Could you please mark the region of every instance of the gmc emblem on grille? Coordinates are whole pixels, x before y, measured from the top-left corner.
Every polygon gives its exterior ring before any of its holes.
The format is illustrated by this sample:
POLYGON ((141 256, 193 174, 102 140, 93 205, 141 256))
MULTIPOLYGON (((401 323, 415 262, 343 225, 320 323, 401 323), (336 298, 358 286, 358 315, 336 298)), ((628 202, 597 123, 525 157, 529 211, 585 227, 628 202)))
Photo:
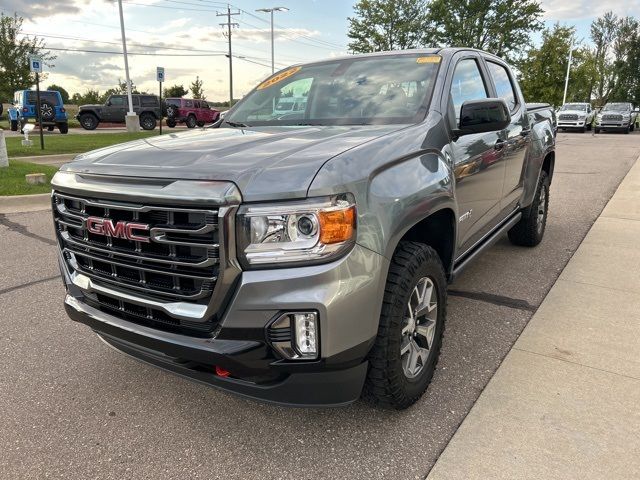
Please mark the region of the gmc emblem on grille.
POLYGON ((112 220, 98 217, 88 217, 86 220, 86 229, 91 233, 98 235, 124 239, 141 242, 150 243, 150 238, 136 234, 136 231, 149 231, 150 228, 148 224, 137 223, 133 222, 119 221, 114 224, 112 220))

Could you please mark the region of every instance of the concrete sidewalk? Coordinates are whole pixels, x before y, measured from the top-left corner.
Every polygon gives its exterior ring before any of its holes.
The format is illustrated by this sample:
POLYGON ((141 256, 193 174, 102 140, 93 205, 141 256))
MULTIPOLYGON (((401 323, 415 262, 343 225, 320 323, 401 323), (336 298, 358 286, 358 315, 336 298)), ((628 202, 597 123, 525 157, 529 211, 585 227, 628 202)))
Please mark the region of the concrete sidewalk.
POLYGON ((427 478, 431 480, 514 479, 640 479, 640 162, 638 160, 624 180, 488 385, 442 454, 427 478))

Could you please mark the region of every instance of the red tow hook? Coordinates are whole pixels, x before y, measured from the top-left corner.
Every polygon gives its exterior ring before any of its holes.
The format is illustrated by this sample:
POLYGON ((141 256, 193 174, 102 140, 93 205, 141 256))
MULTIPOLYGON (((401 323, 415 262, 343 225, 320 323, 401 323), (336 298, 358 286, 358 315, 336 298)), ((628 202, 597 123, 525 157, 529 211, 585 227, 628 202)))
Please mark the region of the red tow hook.
POLYGON ((217 376, 222 377, 228 377, 230 376, 230 372, 227 370, 226 370, 219 366, 215 366, 215 372, 217 376))

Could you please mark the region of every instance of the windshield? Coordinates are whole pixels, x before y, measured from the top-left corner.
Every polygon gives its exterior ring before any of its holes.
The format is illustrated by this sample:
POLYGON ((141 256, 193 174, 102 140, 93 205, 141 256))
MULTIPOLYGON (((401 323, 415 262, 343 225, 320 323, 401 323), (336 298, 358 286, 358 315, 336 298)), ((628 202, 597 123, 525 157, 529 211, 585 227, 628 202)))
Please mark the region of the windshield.
POLYGON ((603 111, 628 111, 632 108, 630 108, 630 104, 626 103, 609 103, 604 106, 603 111))
POLYGON ((586 111, 587 107, 586 104, 566 104, 562 106, 561 110, 584 111, 586 111))
POLYGON ((415 54, 346 59, 295 67, 279 72, 262 83, 242 100, 225 119, 226 122, 255 126, 272 125, 338 125, 415 123, 424 119, 428 107, 427 103, 434 83, 441 58, 435 55, 415 54))

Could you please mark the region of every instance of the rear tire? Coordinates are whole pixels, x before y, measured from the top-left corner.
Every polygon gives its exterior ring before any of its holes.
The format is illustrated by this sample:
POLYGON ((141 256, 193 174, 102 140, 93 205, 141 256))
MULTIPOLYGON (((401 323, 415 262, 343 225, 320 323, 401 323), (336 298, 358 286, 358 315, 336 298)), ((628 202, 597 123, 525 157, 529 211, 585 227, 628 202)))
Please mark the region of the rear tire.
POLYGON ((175 119, 173 118, 167 118, 166 123, 169 128, 173 128, 175 127, 177 123, 175 119))
POLYGON ((187 127, 191 129, 196 127, 197 122, 195 116, 191 115, 189 115, 186 119, 186 123, 187 127))
POLYGON ((11 131, 18 131, 18 121, 16 120, 11 120, 10 125, 10 127, 11 131))
POLYGON ((414 242, 400 242, 392 258, 385 289, 379 327, 375 342, 368 356, 369 368, 363 391, 363 399, 384 408, 404 409, 416 402, 427 388, 433 376, 440 352, 446 314, 446 279, 443 266, 437 252, 425 244, 414 242))
POLYGON ((197 121, 196 125, 201 128, 204 127, 205 123, 204 121, 197 121))
POLYGON ((511 242, 516 245, 531 247, 538 245, 542 241, 545 231, 548 211, 549 195, 549 178, 546 172, 543 170, 540 175, 534 198, 530 206, 524 209, 520 221, 509 230, 508 235, 511 242))
POLYGON ((147 131, 155 129, 157 123, 156 119, 152 114, 148 113, 143 113, 140 117, 139 121, 142 128, 147 131))
POLYGON ((54 129, 55 127, 51 125, 47 127, 47 131, 51 132, 55 130, 54 129))
POLYGON ((596 134, 599 134, 601 130, 600 128, 596 127, 594 130, 595 135, 596 134))
POLYGON ((60 133, 63 134, 67 134, 68 132, 68 123, 64 122, 57 124, 60 133))

